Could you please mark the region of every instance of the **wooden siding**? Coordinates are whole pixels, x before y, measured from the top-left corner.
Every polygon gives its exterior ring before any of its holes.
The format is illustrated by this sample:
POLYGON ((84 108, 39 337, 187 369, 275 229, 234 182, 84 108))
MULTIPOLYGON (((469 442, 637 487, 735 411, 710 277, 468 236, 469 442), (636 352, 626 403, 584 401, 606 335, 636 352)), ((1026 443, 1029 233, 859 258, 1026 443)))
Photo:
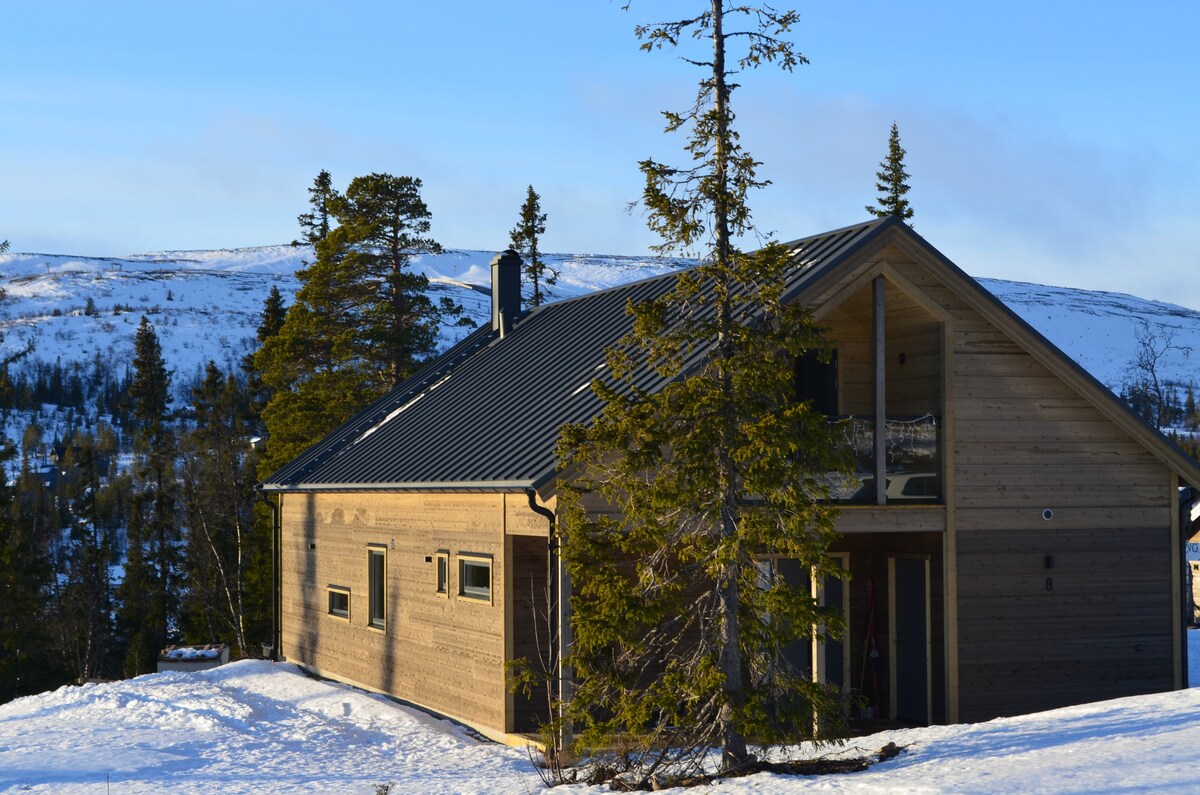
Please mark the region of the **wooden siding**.
MULTIPOLYGON (((894 417, 941 414, 942 346, 941 322, 922 305, 894 286, 888 284, 885 295, 886 380, 887 414, 894 417)), ((838 350, 839 388, 839 413, 848 415, 873 416, 874 372, 870 288, 865 286, 822 317, 820 322, 827 328, 827 335, 838 350)))
MULTIPOLYGON (((498 734, 511 730, 504 666, 506 649, 523 648, 507 636, 509 566, 512 560, 537 569, 536 548, 545 549, 547 521, 529 510, 524 495, 486 494, 415 494, 375 492, 285 495, 281 515, 281 598, 283 655, 324 674, 404 699, 498 734), (382 631, 368 626, 367 548, 372 543, 386 547, 386 626, 382 631), (459 563, 463 554, 491 560, 492 600, 459 596, 459 563), (350 589, 350 620, 328 615, 329 586, 350 589), (437 594, 437 551, 449 552, 447 594, 437 594), (540 523, 543 538, 505 535, 509 520, 522 533, 531 533, 536 522, 540 523)), ((545 572, 544 551, 539 571, 545 572)))
POLYGON ((841 411, 860 414, 871 413, 870 281, 877 273, 894 278, 887 291, 887 367, 889 412, 918 414, 931 386, 940 394, 943 418, 946 505, 934 507, 846 508, 839 519, 840 550, 851 552, 851 666, 856 678, 861 674, 865 578, 875 578, 878 592, 877 647, 886 655, 886 557, 902 551, 908 533, 936 539, 950 557, 931 565, 932 596, 951 599, 933 619, 934 639, 946 643, 935 655, 934 720, 977 720, 1138 693, 1170 690, 1179 674, 1173 650, 1179 630, 1173 625, 1172 521, 1175 502, 1171 470, 1164 459, 1086 396, 1071 379, 1059 376, 956 292, 951 279, 893 246, 881 250, 877 263, 846 270, 819 291, 818 314, 839 347, 841 411), (898 352, 916 367, 899 377, 898 352))
MULTIPOLYGON (((507 658, 515 660, 524 660, 536 670, 548 673, 553 659, 551 652, 552 637, 548 604, 548 548, 543 517, 543 535, 539 538, 522 535, 510 535, 510 567, 511 583, 506 590, 514 596, 510 601, 512 612, 509 622, 511 643, 507 658)), ((543 689, 527 697, 522 694, 513 694, 508 731, 534 733, 549 717, 549 696, 543 689)))
POLYGON ((955 547, 958 719, 970 721, 1171 688, 1175 663, 1172 655, 1171 518, 1174 502, 1169 468, 1074 389, 971 308, 924 269, 911 264, 899 268, 907 279, 946 309, 953 319, 949 362, 954 424, 950 497, 955 547))

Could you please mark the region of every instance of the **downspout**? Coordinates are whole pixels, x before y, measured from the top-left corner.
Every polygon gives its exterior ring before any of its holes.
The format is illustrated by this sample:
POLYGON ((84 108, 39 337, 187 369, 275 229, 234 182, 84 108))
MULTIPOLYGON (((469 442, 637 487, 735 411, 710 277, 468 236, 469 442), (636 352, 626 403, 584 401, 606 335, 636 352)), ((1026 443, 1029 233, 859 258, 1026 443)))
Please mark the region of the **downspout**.
POLYGON ((260 498, 270 508, 272 516, 271 549, 272 568, 271 577, 272 608, 271 619, 271 652, 270 659, 276 662, 280 660, 281 646, 281 598, 280 594, 281 564, 280 555, 281 537, 280 508, 276 501, 271 499, 259 485, 255 488, 260 498))
MULTIPOLYGON (((569 601, 570 586, 567 573, 558 554, 556 516, 554 512, 538 504, 536 490, 527 487, 526 493, 530 509, 548 520, 548 558, 547 565, 548 587, 548 619, 551 651, 558 659, 550 661, 552 670, 557 669, 554 681, 554 694, 561 706, 568 692, 567 680, 569 673, 565 664, 565 657, 569 640, 569 601)), ((567 739, 565 726, 558 739, 560 745, 559 750, 564 750, 567 739)))
POLYGON ((1179 509, 1179 526, 1180 560, 1184 569, 1181 580, 1184 585, 1183 593, 1177 596, 1182 600, 1182 631, 1183 641, 1180 645, 1180 662, 1183 673, 1185 688, 1199 683, 1188 682, 1189 660, 1187 634, 1193 622, 1194 611, 1193 606, 1193 592, 1191 580, 1191 567, 1187 557, 1187 550, 1192 528, 1192 517, 1200 498, 1200 491, 1191 487, 1182 488, 1179 509))

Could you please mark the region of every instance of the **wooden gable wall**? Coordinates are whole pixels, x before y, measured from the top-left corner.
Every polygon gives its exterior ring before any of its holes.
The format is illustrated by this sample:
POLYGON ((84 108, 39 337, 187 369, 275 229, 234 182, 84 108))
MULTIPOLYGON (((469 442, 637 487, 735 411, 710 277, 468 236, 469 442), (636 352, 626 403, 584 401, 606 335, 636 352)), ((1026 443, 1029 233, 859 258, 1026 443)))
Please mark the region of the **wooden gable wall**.
POLYGON ((1063 378, 1055 374, 924 267, 898 249, 882 253, 893 273, 946 313, 948 363, 945 384, 947 567, 954 598, 947 628, 956 678, 949 695, 959 720, 977 720, 1177 687, 1173 535, 1176 480, 1169 468, 1063 378))

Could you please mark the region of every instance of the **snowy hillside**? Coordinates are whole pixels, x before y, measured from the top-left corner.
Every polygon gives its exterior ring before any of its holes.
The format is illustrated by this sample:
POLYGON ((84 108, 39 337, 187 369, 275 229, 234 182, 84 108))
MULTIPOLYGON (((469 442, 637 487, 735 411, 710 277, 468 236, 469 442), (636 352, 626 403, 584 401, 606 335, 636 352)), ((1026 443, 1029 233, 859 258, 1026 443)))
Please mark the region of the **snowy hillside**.
MULTIPOLYGON (((116 259, 18 253, 0 254, 0 283, 11 299, 0 310, 0 321, 9 349, 33 339, 36 359, 91 362, 97 355, 112 368, 121 368, 132 358, 133 334, 143 313, 156 327, 168 365, 175 371, 177 388, 184 390, 209 359, 228 367, 250 351, 264 299, 273 284, 290 299, 298 285, 294 272, 313 256, 310 249, 285 245, 231 250, 158 252, 116 259)), ((1200 351, 1200 311, 1126 295, 985 279, 981 283, 1114 391, 1121 391, 1136 351, 1135 327, 1143 318, 1160 337, 1173 333, 1175 346, 1200 351)), ((562 275, 550 293, 555 298, 567 297, 684 267, 688 261, 655 258, 556 254, 546 258, 562 275)), ((443 255, 419 257, 417 267, 429 277, 434 293, 455 298, 477 324, 488 320, 489 263, 495 252, 448 250, 443 255)), ((1163 373, 1171 382, 1190 384, 1195 364, 1180 351, 1172 351, 1163 362, 1163 373)), ((443 341, 447 346, 469 332, 467 328, 446 329, 443 341)))
MULTIPOLYGON (((112 368, 121 368, 133 357, 133 336, 143 314, 155 325, 168 366, 175 371, 177 387, 185 388, 210 359, 227 368, 251 350, 264 301, 272 285, 277 286, 289 302, 298 286, 294 273, 313 257, 310 248, 285 245, 244 249, 153 253, 120 258, 99 258, 23 253, 0 255, 0 287, 7 289, 9 301, 0 309, 0 323, 7 350, 20 349, 29 339, 35 343, 34 359, 91 362, 97 355, 112 368)), ((490 318, 490 261, 496 252, 447 250, 444 254, 417 258, 415 266, 429 277, 433 293, 456 299, 477 324, 490 318)), ((566 297, 665 272, 685 261, 647 258, 551 255, 548 260, 563 272, 553 296, 566 297)), ((470 332, 470 328, 445 329, 443 344, 448 346, 470 332)))
MULTIPOLYGON (((340 793, 371 795, 379 784, 393 784, 392 793, 473 793, 505 795, 546 792, 525 751, 478 740, 455 725, 375 695, 303 676, 293 665, 246 660, 206 672, 154 674, 111 684, 72 686, 0 705, 0 793, 113 793, 158 792, 207 794, 340 793)), ((862 793, 1077 793, 1196 792, 1200 749, 1200 689, 1194 689, 1110 701, 976 724, 895 730, 853 740, 837 753, 862 757, 892 741, 905 749, 900 756, 859 773, 807 777, 761 774, 721 782, 712 789, 720 795, 775 795, 805 792, 862 793)), ((1188 632, 1192 683, 1199 681, 1200 631, 1188 632)), ((608 788, 575 785, 553 791, 593 795, 609 792, 608 788)), ((678 795, 701 790, 673 790, 678 795)))

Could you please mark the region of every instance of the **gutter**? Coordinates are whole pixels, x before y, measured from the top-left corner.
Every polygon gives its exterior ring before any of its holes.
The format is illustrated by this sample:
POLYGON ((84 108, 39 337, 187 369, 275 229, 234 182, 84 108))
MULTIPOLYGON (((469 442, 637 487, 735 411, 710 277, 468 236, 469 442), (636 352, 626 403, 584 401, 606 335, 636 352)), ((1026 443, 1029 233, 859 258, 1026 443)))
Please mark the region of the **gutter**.
POLYGON ((290 485, 262 483, 257 488, 262 492, 279 493, 332 492, 396 492, 419 491, 460 492, 466 493, 477 492, 533 492, 534 484, 530 481, 445 481, 431 482, 409 481, 393 483, 305 483, 301 485, 290 485))

